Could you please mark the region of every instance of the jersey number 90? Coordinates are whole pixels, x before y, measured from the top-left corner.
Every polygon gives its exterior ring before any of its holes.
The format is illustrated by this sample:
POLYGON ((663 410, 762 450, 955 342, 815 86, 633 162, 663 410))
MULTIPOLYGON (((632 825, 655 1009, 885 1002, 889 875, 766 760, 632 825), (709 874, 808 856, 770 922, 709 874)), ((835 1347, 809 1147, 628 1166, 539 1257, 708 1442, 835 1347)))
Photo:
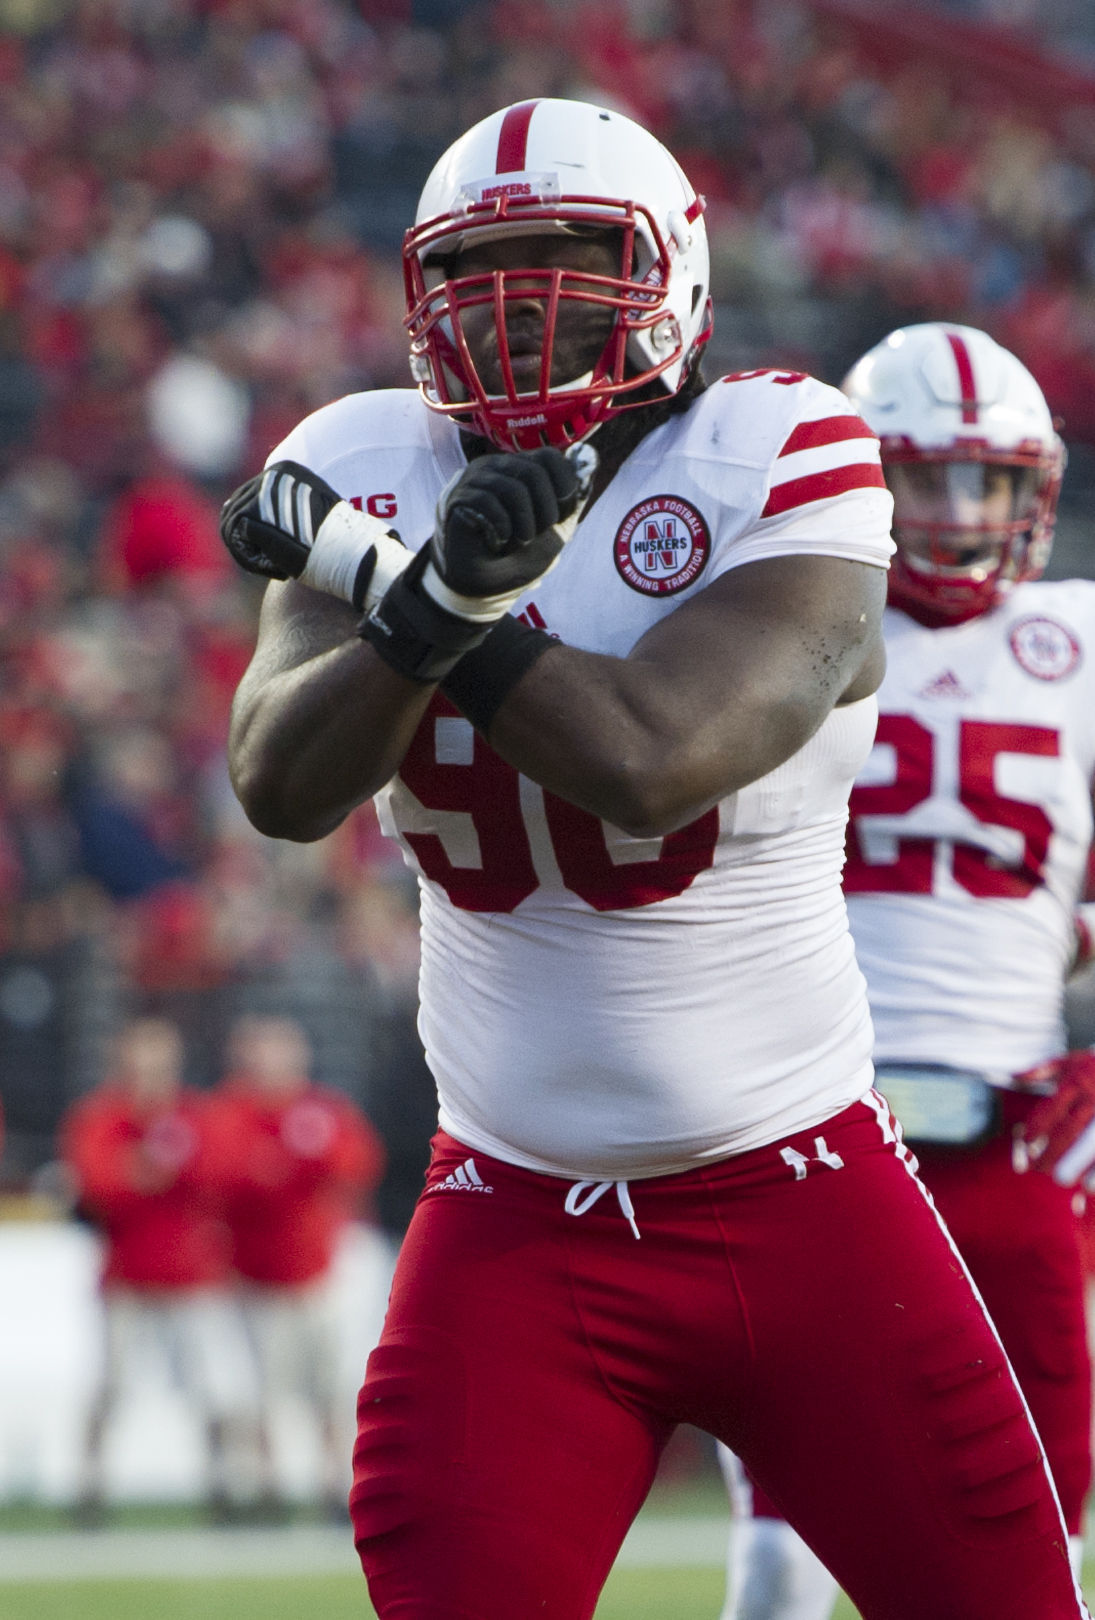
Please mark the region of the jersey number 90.
MULTIPOLYGON (((398 775, 425 810, 466 813, 479 840, 480 866, 455 866, 437 833, 400 829, 400 837, 412 849, 424 875, 441 886, 456 907, 469 911, 510 912, 540 887, 521 804, 519 773, 498 756, 477 732, 466 764, 438 760, 435 721, 459 712, 438 694, 413 739, 398 775)), ((653 859, 616 864, 609 853, 602 821, 544 789, 543 796, 547 829, 565 887, 598 911, 633 909, 680 895, 700 872, 713 865, 719 826, 717 807, 663 839, 659 855, 653 859)))

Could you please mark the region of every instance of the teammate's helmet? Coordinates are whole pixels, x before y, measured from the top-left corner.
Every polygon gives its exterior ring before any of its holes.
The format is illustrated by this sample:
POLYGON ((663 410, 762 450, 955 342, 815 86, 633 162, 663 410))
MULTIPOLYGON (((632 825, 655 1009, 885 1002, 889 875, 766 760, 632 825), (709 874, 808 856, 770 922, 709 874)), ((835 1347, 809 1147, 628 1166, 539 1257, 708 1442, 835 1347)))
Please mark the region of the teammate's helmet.
POLYGON ((880 437, 883 466, 895 503, 893 535, 898 550, 891 567, 889 599, 926 622, 961 622, 991 609, 1020 581, 1038 578, 1048 563, 1065 455, 1041 389, 1025 366, 984 332, 964 326, 928 322, 895 330, 856 363, 842 385, 856 410, 880 437))
POLYGON ((542 98, 501 109, 473 127, 442 156, 426 183, 403 250, 412 372, 428 405, 506 449, 573 444, 616 413, 680 391, 711 328, 707 239, 702 217, 704 204, 670 153, 645 129, 613 110, 582 102, 542 98), (619 270, 610 276, 536 267, 449 277, 451 258, 462 249, 499 238, 611 231, 620 248, 619 270), (587 373, 562 382, 550 379, 558 308, 575 300, 607 312, 612 324, 607 341, 587 373), (520 392, 514 382, 506 333, 507 306, 531 294, 546 307, 538 388, 520 392), (469 348, 463 319, 470 310, 491 304, 504 392, 487 392, 469 348))

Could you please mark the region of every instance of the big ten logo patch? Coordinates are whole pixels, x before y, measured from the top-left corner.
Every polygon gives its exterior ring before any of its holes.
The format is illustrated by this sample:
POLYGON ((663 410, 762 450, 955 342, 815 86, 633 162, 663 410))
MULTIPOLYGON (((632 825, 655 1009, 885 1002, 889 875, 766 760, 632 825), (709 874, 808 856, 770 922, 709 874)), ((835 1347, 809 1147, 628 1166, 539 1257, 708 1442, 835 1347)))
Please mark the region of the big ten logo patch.
POLYGON ((645 594, 666 595, 681 591, 694 582, 704 568, 710 552, 710 536, 705 520, 689 502, 678 496, 660 493, 631 508, 616 534, 614 545, 615 564, 620 575, 630 587, 645 594))
POLYGON ((1014 657, 1027 674, 1044 681, 1059 680, 1071 674, 1078 667, 1081 657, 1081 648, 1073 633, 1065 626, 1056 621, 1041 617, 1027 617, 1016 622, 1009 632, 1009 643, 1014 657))
POLYGON ((357 496, 351 498, 350 504, 358 510, 363 510, 373 517, 384 520, 392 519, 398 511, 396 494, 389 492, 371 494, 365 497, 357 496))

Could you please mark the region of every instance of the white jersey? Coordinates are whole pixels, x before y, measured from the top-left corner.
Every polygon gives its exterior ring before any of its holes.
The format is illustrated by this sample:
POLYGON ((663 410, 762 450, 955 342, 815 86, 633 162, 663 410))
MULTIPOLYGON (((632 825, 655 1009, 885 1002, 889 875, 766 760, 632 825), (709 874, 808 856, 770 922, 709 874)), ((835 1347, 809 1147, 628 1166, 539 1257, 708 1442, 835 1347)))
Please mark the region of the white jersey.
MULTIPOLYGON (((835 710, 803 749, 775 771, 667 838, 635 839, 538 787, 504 763, 439 693, 393 783, 377 798, 381 821, 419 872, 422 902, 421 1034, 439 1088, 441 1125, 468 1146, 530 1169, 571 1177, 628 1178, 673 1172, 758 1146, 825 1119, 862 1096, 872 1082, 870 1021, 840 889, 848 790, 871 745, 877 712, 873 698, 835 710)), ((557 566, 516 605, 519 616, 582 649, 624 656, 656 622, 725 571, 758 558, 814 552, 886 566, 892 505, 881 475, 877 441, 836 390, 795 374, 764 372, 722 380, 644 439, 582 521, 557 566)), ((308 418, 272 455, 305 462, 419 547, 431 532, 437 493, 465 463, 457 430, 410 391, 348 397, 308 418)))
POLYGON ((904 1059, 1013 1074, 1066 1049, 1062 989, 1074 949, 1073 909, 1082 896, 1092 827, 1091 786, 1095 764, 1095 582, 1075 581, 1019 585, 1001 607, 964 624, 931 630, 892 608, 886 613, 887 674, 879 695, 878 739, 853 793, 845 885, 857 953, 869 986, 879 1061, 904 1059))

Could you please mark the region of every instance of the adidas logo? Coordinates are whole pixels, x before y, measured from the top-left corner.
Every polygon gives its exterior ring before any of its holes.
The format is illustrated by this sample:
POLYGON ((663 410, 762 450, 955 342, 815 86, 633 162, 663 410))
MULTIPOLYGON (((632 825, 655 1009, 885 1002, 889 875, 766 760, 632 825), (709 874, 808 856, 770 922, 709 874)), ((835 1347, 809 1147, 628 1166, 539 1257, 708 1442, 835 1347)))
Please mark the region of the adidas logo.
POLYGON ((473 1158, 469 1158, 442 1181, 427 1189, 431 1194, 443 1191, 462 1191, 478 1193, 493 1193, 493 1186, 483 1183, 473 1158))
POLYGON ((922 698, 965 698, 971 695, 964 687, 954 672, 948 669, 923 687, 917 695, 922 698))

